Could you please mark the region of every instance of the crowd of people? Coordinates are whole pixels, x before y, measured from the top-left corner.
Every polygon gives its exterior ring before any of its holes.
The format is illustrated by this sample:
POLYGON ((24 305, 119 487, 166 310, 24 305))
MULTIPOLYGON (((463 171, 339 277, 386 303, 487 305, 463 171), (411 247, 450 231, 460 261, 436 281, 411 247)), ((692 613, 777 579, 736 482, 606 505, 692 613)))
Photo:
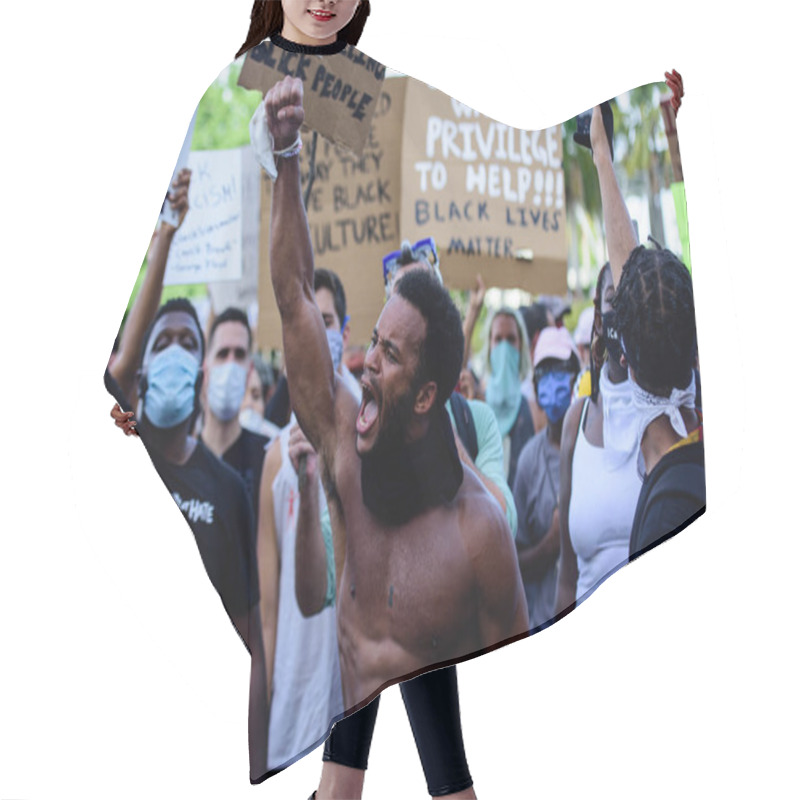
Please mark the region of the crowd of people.
POLYGON ((487 325, 486 375, 474 369, 470 347, 487 288, 479 274, 463 321, 443 281, 434 239, 404 243, 374 267, 374 281, 383 280, 387 300, 360 359, 345 359, 352 348, 346 289, 337 273, 316 265, 303 201, 298 154, 304 112, 302 81, 288 77, 269 90, 254 120, 270 134, 253 140, 257 158, 272 177, 270 272, 282 326, 282 371, 256 350, 248 315, 238 307, 220 310, 204 326, 189 299, 160 302, 169 249, 188 208, 189 170, 179 172, 169 198, 178 223, 161 222, 150 245, 146 273, 109 360, 104 382, 117 401, 111 415, 126 435, 139 436, 193 532, 205 568, 252 660, 249 725, 251 778, 259 781, 317 745, 339 719, 326 743, 319 797, 360 796, 381 689, 398 679, 432 796, 474 797, 461 735, 455 662, 538 631, 575 607, 615 570, 685 527, 706 508, 693 286, 688 269, 670 251, 640 246, 616 179, 600 111, 594 110, 589 135, 600 188, 609 259, 598 276, 593 306, 582 314, 573 335, 563 323, 568 305, 550 298, 519 308, 493 309, 487 325))

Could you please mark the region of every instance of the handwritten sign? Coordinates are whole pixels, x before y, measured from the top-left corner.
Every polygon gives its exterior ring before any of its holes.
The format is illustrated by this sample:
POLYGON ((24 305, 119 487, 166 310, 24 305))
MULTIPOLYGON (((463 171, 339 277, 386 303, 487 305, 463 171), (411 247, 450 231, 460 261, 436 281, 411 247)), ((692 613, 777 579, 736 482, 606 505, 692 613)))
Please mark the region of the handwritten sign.
POLYGON ((246 310, 258 303, 259 259, 259 242, 261 215, 260 211, 261 189, 261 169, 256 161, 252 148, 247 146, 241 148, 242 222, 242 238, 241 277, 237 280, 230 280, 210 282, 208 286, 214 312, 218 314, 230 306, 246 310))
MULTIPOLYGON (((406 78, 391 78, 384 82, 362 154, 358 156, 321 138, 317 138, 314 181, 308 204, 308 217, 316 266, 334 270, 342 280, 347 299, 352 341, 363 342, 368 340, 385 300, 381 258, 387 253, 400 247, 399 217, 401 186, 401 140, 406 78)), ((257 341, 265 349, 282 347, 280 322, 269 277, 269 216, 271 212, 271 183, 264 179, 262 186, 261 282, 259 286, 259 319, 257 341)), ((303 186, 307 186, 312 134, 306 132, 300 158, 303 186)))
POLYGON ((326 56, 289 52, 266 40, 248 52, 238 83, 248 89, 260 90, 264 94, 287 75, 303 80, 304 92, 305 127, 317 131, 332 142, 361 156, 370 130, 372 117, 376 109, 385 75, 385 66, 365 55, 349 44, 341 53, 326 56))
POLYGON ((448 287, 465 289, 473 285, 476 272, 481 271, 490 285, 560 295, 566 291, 566 226, 562 134, 560 125, 541 131, 524 131, 497 122, 415 80, 408 80, 405 105, 415 113, 406 114, 403 126, 401 229, 403 238, 413 241, 432 235, 439 247, 442 272, 448 287))
POLYGON ((192 175, 189 191, 189 209, 182 225, 175 235, 166 268, 165 285, 200 283, 240 279, 242 274, 242 158, 241 149, 213 151, 191 151, 188 162, 192 175))

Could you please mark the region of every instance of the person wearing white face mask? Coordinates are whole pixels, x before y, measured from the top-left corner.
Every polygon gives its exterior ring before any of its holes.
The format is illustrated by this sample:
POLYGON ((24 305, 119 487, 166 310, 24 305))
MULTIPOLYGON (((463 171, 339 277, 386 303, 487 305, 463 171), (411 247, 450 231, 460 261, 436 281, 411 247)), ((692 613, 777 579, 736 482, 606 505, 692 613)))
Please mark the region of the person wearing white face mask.
POLYGON ((252 336, 246 313, 234 307, 224 310, 212 323, 205 363, 205 378, 203 388, 203 401, 204 413, 201 440, 212 452, 235 470, 242 478, 250 495, 256 520, 259 514, 259 489, 268 438, 242 427, 239 416, 246 389, 248 377, 253 368, 251 354, 252 336))
POLYGON ((615 175, 599 108, 594 109, 589 133, 599 180, 610 263, 616 292, 612 304, 622 352, 621 363, 629 369, 633 406, 637 416, 637 438, 640 466, 644 479, 632 525, 629 555, 631 560, 683 529, 705 511, 705 472, 701 414, 696 408, 695 371, 697 363, 697 343, 692 282, 689 271, 673 253, 663 249, 650 250, 637 244, 636 235, 615 175))

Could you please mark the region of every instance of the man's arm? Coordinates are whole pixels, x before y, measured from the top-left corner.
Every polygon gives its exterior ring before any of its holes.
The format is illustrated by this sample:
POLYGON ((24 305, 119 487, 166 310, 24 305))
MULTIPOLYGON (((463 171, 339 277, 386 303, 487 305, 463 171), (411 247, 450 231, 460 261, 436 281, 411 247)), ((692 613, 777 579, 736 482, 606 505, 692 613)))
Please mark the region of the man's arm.
POLYGON ((275 525, 274 504, 272 485, 281 465, 280 441, 276 439, 268 448, 263 466, 259 491, 259 518, 257 532, 256 551, 260 597, 260 617, 264 652, 267 695, 271 699, 273 692, 274 660, 276 643, 279 591, 280 560, 275 525))
POLYGON ((478 444, 478 451, 475 461, 475 466, 482 481, 487 488, 499 501, 503 509, 513 538, 516 538, 518 521, 516 508, 511 490, 505 477, 502 439, 495 416, 488 405, 481 401, 468 401, 475 422, 478 444))
POLYGON ((609 143, 605 131, 599 106, 594 108, 590 128, 590 136, 594 162, 598 173, 606 237, 614 287, 619 285, 622 269, 631 252, 638 244, 635 231, 629 214, 621 193, 614 171, 609 143))
POLYGON ((298 475, 299 499, 296 533, 295 564, 295 592, 298 606, 304 617, 316 615, 325 607, 329 588, 328 553, 323 538, 320 511, 320 482, 317 464, 317 455, 299 427, 295 425, 290 432, 289 453, 293 468, 298 475))
POLYGON ((173 226, 165 222, 161 223, 151 242, 144 279, 134 301, 122 332, 118 354, 109 371, 133 406, 136 402, 135 391, 137 371, 145 334, 159 307, 169 252, 175 233, 185 217, 189 207, 188 199, 191 171, 183 168, 172 185, 170 204, 179 216, 178 227, 173 226))
POLYGON ((463 330, 465 342, 464 351, 462 362, 462 369, 467 368, 471 354, 471 348, 472 338, 476 324, 481 312, 485 298, 486 288, 481 275, 477 273, 476 278, 476 285, 474 289, 470 290, 468 307, 463 326, 463 330))
POLYGON ((518 550, 519 570, 527 582, 534 581, 544 576, 547 571, 558 559, 560 546, 560 516, 557 504, 554 509, 551 524, 544 536, 535 544, 518 550))
MULTIPOLYGON (((301 192, 299 159, 297 155, 278 159, 278 175, 273 187, 270 238, 270 265, 273 288, 281 318, 287 379, 293 407, 299 422, 314 447, 323 457, 327 469, 331 466, 335 451, 335 377, 322 318, 316 305, 313 287, 313 253, 309 229, 301 192)), ((271 88, 265 99, 267 122, 277 151, 291 146, 296 139, 304 118, 302 81, 288 77, 271 88)))
MULTIPOLYGON (((496 504, 485 504, 477 521, 480 531, 469 541, 468 552, 474 568, 479 599, 479 616, 480 636, 483 647, 489 648, 528 633, 528 621, 527 606, 513 541, 504 516, 496 504)), ((474 519, 470 524, 477 524, 474 519)))

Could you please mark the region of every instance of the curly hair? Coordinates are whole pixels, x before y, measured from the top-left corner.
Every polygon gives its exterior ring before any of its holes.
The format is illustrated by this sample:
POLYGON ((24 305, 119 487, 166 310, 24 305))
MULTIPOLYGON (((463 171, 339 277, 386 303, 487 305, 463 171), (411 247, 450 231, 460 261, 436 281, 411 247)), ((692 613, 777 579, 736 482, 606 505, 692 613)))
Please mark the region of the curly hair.
MULTIPOLYGON (((247 37, 237 53, 236 58, 262 42, 265 39, 281 32, 284 20, 282 5, 279 0, 255 0, 251 12, 251 22, 247 37)), ((345 40, 349 45, 356 45, 360 38, 365 24, 370 12, 370 0, 361 0, 351 21, 339 32, 338 37, 345 40)))
POLYGON ((606 262, 600 270, 598 274, 594 299, 594 312, 592 332, 592 339, 590 347, 591 398, 596 403, 599 387, 599 375, 606 358, 606 352, 605 340, 603 336, 602 311, 602 298, 606 281, 611 279, 610 262, 606 262))
POLYGON ((621 280, 611 303, 616 315, 616 325, 621 338, 626 359, 635 371, 636 381, 646 391, 659 396, 668 396, 673 388, 684 388, 690 383, 697 354, 697 342, 692 281, 688 269, 673 253, 665 249, 652 250, 640 245, 632 251, 623 268, 621 280))
POLYGON ((420 350, 416 378, 418 384, 431 380, 437 384, 436 406, 443 406, 456 387, 460 373, 464 350, 464 338, 460 315, 448 292, 429 270, 415 269, 403 275, 396 285, 395 292, 417 309, 426 321, 426 334, 420 350))

